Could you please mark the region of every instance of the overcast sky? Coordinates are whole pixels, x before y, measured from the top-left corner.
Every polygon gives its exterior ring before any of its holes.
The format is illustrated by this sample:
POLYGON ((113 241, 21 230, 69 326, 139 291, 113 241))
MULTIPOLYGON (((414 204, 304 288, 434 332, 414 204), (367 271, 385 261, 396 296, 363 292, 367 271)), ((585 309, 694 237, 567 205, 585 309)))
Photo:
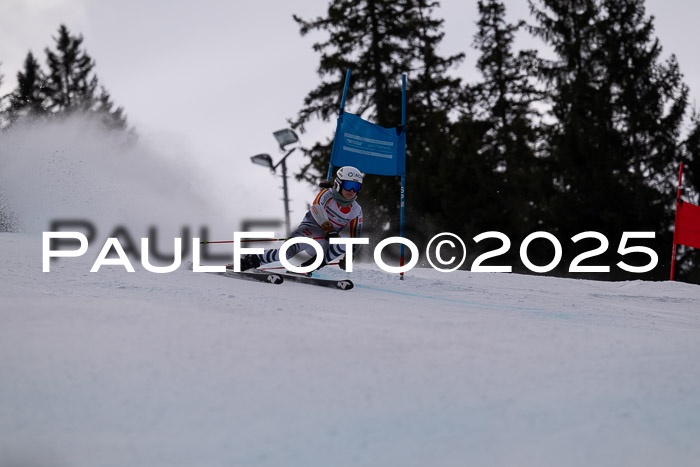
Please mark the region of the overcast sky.
MULTIPOLYGON (((15 77, 29 49, 44 63, 44 47, 52 46, 59 24, 64 23, 74 33, 84 34, 86 50, 97 61, 96 72, 117 105, 124 107, 130 122, 150 144, 160 145, 164 153, 174 148, 194 158, 215 196, 245 202, 245 206, 231 207, 239 217, 283 217, 281 181, 264 168, 250 164, 249 157, 260 152, 270 153, 276 161, 280 156, 272 132, 287 126, 287 119, 296 115, 307 92, 316 86, 318 57, 312 50, 313 36, 300 38, 292 13, 308 18, 324 14, 328 0, 265 0, 251 1, 217 0, 182 1, 172 0, 0 0, 0 72, 6 76, 0 95, 11 91, 16 83, 15 77)), ((656 17, 656 31, 664 48, 664 55, 677 54, 686 83, 691 87, 691 103, 697 102, 700 91, 700 68, 696 50, 700 35, 696 23, 700 15, 700 2, 684 0, 647 0, 647 12, 656 17)), ((466 51, 467 59, 455 73, 469 82, 478 78, 473 66, 477 55, 471 47, 476 17, 476 0, 443 0, 437 15, 445 20, 445 36, 441 52, 445 55, 466 51)), ((292 224, 298 223, 314 193, 310 186, 291 180, 290 187, 292 202, 292 224)), ((334 123, 312 125, 308 134, 300 136, 305 143, 332 136, 334 123)), ((506 1, 510 19, 529 18, 526 0, 506 1)), ((537 40, 521 37, 519 47, 537 47, 537 40)), ((302 162, 301 154, 290 156, 290 167, 295 170, 302 162)))

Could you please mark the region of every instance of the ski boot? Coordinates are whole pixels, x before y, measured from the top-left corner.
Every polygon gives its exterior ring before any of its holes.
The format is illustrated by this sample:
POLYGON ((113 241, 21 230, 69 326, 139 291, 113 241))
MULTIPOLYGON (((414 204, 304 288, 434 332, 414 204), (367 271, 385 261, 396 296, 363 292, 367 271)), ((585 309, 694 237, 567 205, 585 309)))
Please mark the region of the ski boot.
POLYGON ((260 266, 261 262, 258 255, 252 254, 248 254, 246 255, 242 255, 240 261, 240 270, 245 271, 257 268, 260 266))

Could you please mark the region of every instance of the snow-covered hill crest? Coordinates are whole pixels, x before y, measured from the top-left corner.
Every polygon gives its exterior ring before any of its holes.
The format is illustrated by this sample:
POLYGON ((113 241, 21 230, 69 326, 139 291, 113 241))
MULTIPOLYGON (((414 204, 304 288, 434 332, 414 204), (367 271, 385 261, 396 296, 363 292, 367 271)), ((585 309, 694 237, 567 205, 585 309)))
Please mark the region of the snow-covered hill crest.
MULTIPOLYGON (((275 286, 180 270, 170 274, 126 273, 122 267, 104 267, 97 273, 88 272, 97 253, 54 262, 50 273, 41 273, 41 238, 22 234, 0 235, 0 465, 131 466, 181 466, 374 465, 378 466, 611 465, 696 465, 700 449, 700 286, 666 282, 601 282, 508 274, 443 273, 415 268, 403 282, 371 265, 358 265, 351 277, 357 288, 347 292, 291 283, 275 286)), ((343 270, 322 270, 326 277, 345 277, 343 270)))

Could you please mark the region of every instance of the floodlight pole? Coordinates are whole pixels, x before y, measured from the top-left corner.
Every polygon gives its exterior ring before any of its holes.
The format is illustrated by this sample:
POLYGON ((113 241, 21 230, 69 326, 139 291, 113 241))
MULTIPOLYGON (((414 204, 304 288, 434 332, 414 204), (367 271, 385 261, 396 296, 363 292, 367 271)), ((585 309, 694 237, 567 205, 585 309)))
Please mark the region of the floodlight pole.
MULTIPOLYGON (((275 173, 278 166, 282 165, 282 172, 281 176, 283 180, 283 197, 285 212, 285 222, 286 234, 290 235, 290 215, 288 189, 286 160, 298 147, 294 147, 286 153, 280 161, 273 165, 272 158, 267 154, 261 154, 251 157, 252 162, 270 168, 275 173)), ((298 142, 298 137, 294 131, 290 129, 284 129, 272 133, 279 144, 280 150, 284 152, 286 147, 291 144, 298 142)))
POLYGON ((283 189, 283 197, 285 212, 285 222, 286 234, 289 235, 290 233, 290 218, 289 199, 288 194, 287 171, 286 160, 288 156, 292 154, 297 148, 295 147, 288 151, 282 159, 273 167, 273 171, 276 171, 276 169, 280 164, 282 169, 283 189))

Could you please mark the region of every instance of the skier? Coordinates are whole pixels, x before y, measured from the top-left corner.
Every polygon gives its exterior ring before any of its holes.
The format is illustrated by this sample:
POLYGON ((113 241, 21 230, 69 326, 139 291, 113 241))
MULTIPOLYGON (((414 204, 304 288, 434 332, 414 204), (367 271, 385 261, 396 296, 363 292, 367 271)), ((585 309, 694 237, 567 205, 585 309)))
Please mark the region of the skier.
MULTIPOLYGON (((340 231, 349 226, 349 234, 351 238, 359 237, 361 233, 363 220, 362 210, 356 199, 362 185, 364 176, 357 168, 350 166, 345 166, 338 169, 331 187, 323 190, 317 195, 312 205, 299 226, 289 237, 324 237, 316 240, 325 252, 324 259, 319 269, 345 253, 345 245, 337 244, 330 245, 329 239, 340 237, 340 231)), ((257 268, 261 265, 279 261, 279 249, 267 249, 262 254, 242 255, 240 261, 241 271, 257 268)), ((312 257, 300 265, 302 266, 311 265, 316 259, 316 252, 312 246, 304 243, 298 243, 290 247, 287 251, 287 258, 290 259, 303 252, 312 257)), ((340 266, 345 270, 344 257, 340 262, 340 266)))

